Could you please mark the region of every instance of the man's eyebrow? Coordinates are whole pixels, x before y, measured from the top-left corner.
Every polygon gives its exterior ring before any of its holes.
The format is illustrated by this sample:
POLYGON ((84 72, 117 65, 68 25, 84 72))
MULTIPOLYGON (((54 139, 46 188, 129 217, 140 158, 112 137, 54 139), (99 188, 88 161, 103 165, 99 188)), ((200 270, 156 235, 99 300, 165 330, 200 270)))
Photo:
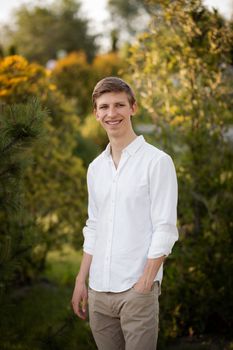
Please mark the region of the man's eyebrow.
MULTIPOLYGON (((107 102, 103 102, 105 103, 100 103, 99 106, 104 106, 110 104, 107 102)), ((118 101, 114 102, 114 104, 120 103, 124 104, 122 103, 126 103, 126 101, 118 101)))

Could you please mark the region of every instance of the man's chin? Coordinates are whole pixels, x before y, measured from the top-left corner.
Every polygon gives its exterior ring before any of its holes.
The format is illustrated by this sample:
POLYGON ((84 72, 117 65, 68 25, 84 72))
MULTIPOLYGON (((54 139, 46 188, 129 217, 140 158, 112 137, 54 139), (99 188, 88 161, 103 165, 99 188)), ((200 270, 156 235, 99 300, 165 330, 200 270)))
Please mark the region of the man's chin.
POLYGON ((108 137, 115 136, 113 137, 121 136, 123 134, 122 131, 122 130, 111 129, 110 131, 109 129, 107 130, 105 129, 107 133, 108 137))

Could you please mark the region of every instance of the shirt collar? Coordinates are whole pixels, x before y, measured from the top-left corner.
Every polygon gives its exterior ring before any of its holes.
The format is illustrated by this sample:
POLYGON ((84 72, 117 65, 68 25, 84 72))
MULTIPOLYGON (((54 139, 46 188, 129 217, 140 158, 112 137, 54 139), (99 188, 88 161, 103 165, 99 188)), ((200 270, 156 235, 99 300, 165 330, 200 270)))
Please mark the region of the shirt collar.
MULTIPOLYGON (((141 136, 138 136, 127 146, 122 150, 122 153, 126 152, 127 153, 132 156, 132 155, 136 153, 138 149, 142 146, 143 143, 145 143, 145 139, 144 139, 143 135, 139 135, 141 136)), ((105 147, 104 156, 106 157, 110 157, 111 155, 111 146, 109 142, 106 148, 105 147)))

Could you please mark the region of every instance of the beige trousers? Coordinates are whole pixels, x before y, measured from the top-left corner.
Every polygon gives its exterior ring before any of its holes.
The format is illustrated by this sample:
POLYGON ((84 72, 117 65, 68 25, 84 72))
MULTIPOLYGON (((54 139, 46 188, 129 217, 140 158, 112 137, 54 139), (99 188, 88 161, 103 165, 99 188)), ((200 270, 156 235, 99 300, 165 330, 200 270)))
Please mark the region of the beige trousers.
POLYGON ((159 311, 159 304, 158 299, 160 292, 159 282, 155 281, 151 291, 143 294, 138 292, 133 288, 120 293, 106 292, 97 292, 88 287, 89 320, 91 329, 96 343, 99 350, 155 350, 156 348, 158 333, 159 311))

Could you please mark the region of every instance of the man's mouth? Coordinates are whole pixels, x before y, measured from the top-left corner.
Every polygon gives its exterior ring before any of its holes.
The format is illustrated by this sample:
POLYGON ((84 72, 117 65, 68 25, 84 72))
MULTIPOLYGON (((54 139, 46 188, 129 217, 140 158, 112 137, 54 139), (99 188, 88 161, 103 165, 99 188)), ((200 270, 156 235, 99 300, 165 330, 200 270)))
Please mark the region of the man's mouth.
POLYGON ((114 121, 107 121, 105 122, 109 125, 116 125, 120 124, 122 120, 116 120, 114 121))

